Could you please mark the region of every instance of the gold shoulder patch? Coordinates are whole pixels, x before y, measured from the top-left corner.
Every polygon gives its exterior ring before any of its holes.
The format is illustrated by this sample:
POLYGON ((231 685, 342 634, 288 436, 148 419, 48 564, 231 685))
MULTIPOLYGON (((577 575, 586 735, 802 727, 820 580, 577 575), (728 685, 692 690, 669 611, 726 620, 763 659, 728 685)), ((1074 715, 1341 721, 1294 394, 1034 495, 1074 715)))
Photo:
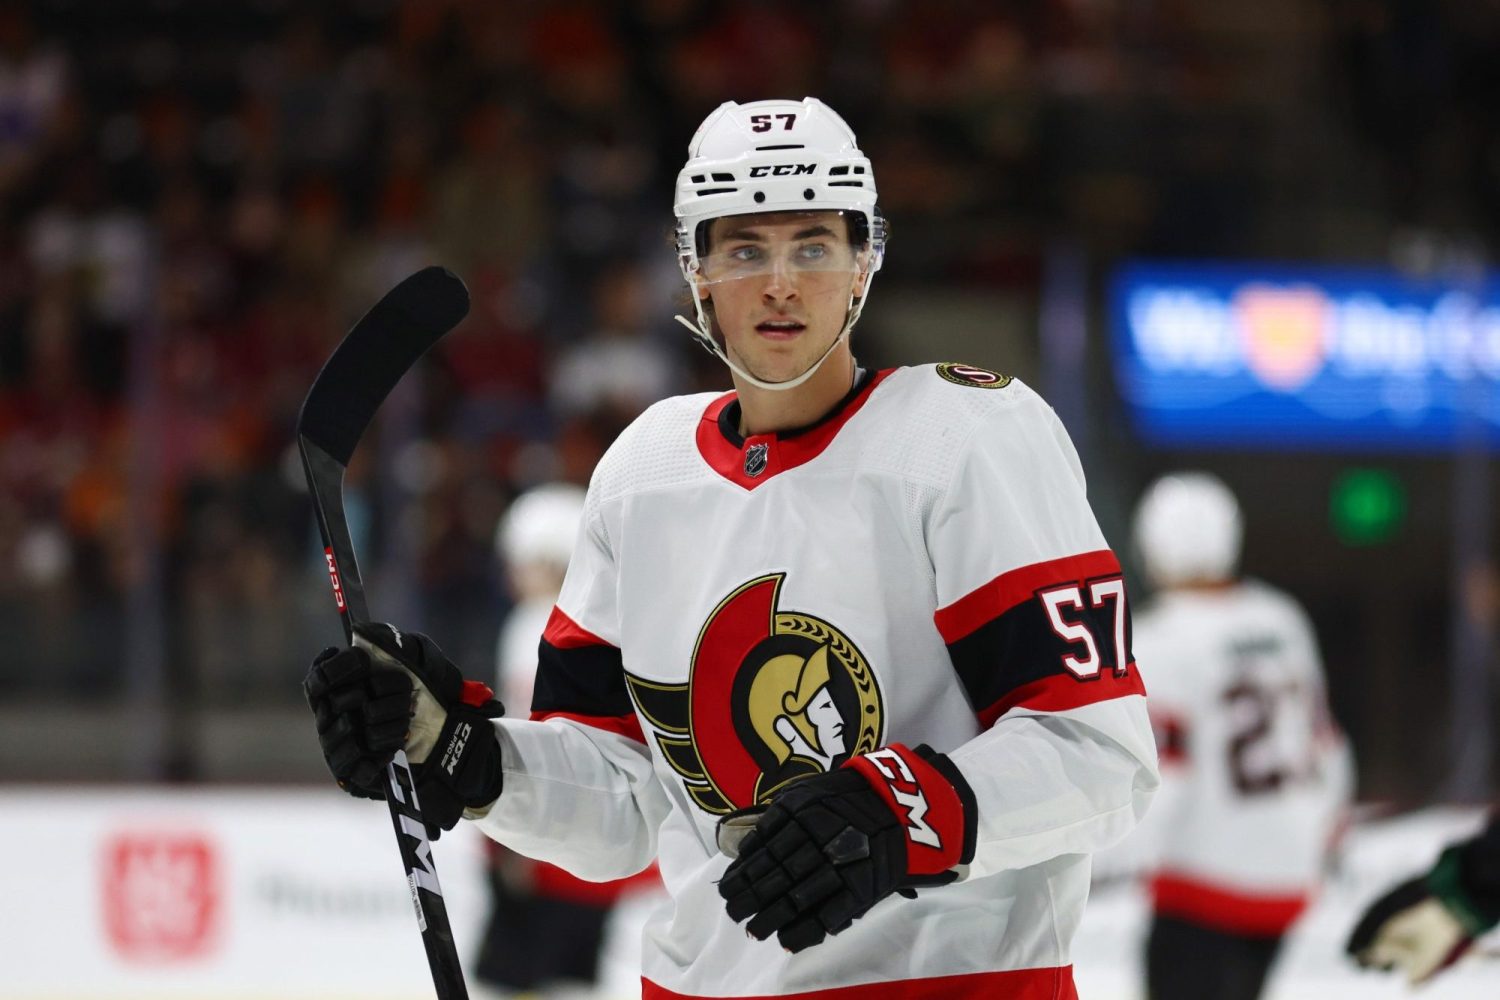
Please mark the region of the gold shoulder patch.
POLYGON ((945 362, 936 365, 936 371, 939 376, 952 383, 966 386, 989 389, 1003 388, 1012 382, 1012 376, 976 366, 959 363, 945 362))

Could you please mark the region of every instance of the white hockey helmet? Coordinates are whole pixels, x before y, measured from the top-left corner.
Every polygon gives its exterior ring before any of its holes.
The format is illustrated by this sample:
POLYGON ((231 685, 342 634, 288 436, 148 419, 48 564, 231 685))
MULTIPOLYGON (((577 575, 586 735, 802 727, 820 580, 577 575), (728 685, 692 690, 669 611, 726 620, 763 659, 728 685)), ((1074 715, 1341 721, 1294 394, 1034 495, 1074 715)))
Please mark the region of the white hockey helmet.
POLYGON ((767 100, 743 104, 724 102, 702 122, 689 144, 689 159, 677 177, 674 207, 677 249, 681 270, 693 293, 697 322, 678 317, 702 344, 748 381, 762 388, 785 389, 803 383, 822 364, 822 358, 799 377, 780 383, 766 383, 736 367, 716 341, 698 295, 707 222, 721 217, 784 211, 839 211, 847 214, 855 241, 866 247, 864 293, 850 299, 844 326, 834 345, 847 335, 860 314, 875 272, 882 264, 886 240, 884 224, 876 206, 877 194, 872 167, 847 123, 822 101, 808 96, 801 101, 767 100))
POLYGON ((1148 577, 1159 588, 1231 580, 1236 573, 1242 545, 1243 526, 1240 508, 1231 490, 1220 479, 1204 472, 1179 472, 1160 477, 1145 491, 1136 509, 1134 521, 1134 541, 1148 577))
POLYGON ((515 567, 540 563, 565 568, 570 558, 584 510, 584 490, 572 484, 552 483, 536 487, 515 498, 500 521, 495 538, 497 551, 508 566, 515 567))

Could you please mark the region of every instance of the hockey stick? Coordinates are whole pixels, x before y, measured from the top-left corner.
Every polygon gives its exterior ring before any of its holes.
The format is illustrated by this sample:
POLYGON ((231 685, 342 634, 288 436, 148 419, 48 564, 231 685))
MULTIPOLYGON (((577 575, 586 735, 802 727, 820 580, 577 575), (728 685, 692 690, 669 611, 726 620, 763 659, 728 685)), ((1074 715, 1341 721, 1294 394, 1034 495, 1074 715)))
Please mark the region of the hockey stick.
MULTIPOLYGON (((358 321, 325 364, 308 393, 297 422, 297 440, 324 545, 326 564, 347 642, 354 642, 353 625, 369 622, 369 612, 343 505, 343 478, 354 449, 384 399, 422 354, 467 315, 470 298, 461 280, 442 267, 429 267, 403 280, 358 321)), ((386 796, 438 1000, 467 1000, 467 991, 406 754, 399 750, 387 770, 388 791, 386 796)))

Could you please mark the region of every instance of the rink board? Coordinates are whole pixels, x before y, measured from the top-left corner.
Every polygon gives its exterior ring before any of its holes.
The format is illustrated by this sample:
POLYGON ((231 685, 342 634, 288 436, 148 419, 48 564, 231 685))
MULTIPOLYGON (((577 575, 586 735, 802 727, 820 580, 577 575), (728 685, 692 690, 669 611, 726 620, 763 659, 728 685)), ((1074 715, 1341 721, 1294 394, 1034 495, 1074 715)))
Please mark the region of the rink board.
MULTIPOLYGON (((329 790, 42 788, 4 787, 0 789, 0 826, 12 851, 6 916, 0 924, 6 1000, 141 1000, 145 998, 383 1000, 430 997, 433 992, 388 819, 379 803, 350 800, 329 790)), ((1443 842, 1478 828, 1480 811, 1442 810, 1356 825, 1339 867, 1319 901, 1295 930, 1266 1000, 1379 1000, 1414 996, 1393 979, 1354 971, 1338 952, 1358 909, 1388 884, 1429 864, 1443 842)), ((1139 953, 1145 918, 1144 899, 1127 879, 1110 879, 1097 887, 1073 949, 1080 996, 1088 1000, 1139 1000, 1139 953)), ((463 824, 434 848, 461 956, 471 961, 484 918, 483 839, 463 824)), ((639 928, 652 902, 641 898, 624 907, 611 930, 604 965, 611 999, 632 994, 639 928)), ((1434 1000, 1500 998, 1499 959, 1472 961, 1417 995, 1434 1000)))
MULTIPOLYGON (((402 998, 432 995, 425 957, 390 822, 382 803, 352 800, 332 790, 28 790, 0 789, 0 828, 5 830, 12 866, 4 931, 5 997, 17 1000, 117 998, 402 998)), ((484 905, 479 836, 462 829, 434 845, 438 869, 460 949, 471 950, 484 905)))

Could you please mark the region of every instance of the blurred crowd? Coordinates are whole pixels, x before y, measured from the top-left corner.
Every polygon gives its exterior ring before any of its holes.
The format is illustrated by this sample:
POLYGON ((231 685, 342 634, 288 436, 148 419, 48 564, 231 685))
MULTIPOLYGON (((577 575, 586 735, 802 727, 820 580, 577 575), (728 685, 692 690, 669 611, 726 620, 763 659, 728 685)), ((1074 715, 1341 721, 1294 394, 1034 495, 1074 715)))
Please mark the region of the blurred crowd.
POLYGON ((55 0, 0 6, 0 697, 116 698, 146 661, 162 663, 171 696, 200 704, 292 701, 307 652, 337 636, 316 570, 316 538, 290 439, 298 405, 320 362, 359 313, 408 272, 438 261, 463 276, 474 298, 469 318, 389 405, 351 473, 351 511, 377 612, 429 628, 459 660, 488 661, 508 598, 491 542, 510 497, 542 480, 582 482, 615 433, 650 401, 670 393, 728 387, 721 370, 670 321, 679 284, 669 246, 672 182, 695 124, 721 100, 820 95, 851 121, 877 167, 882 205, 896 233, 883 296, 932 282, 1033 294, 1049 240, 1076 240, 1101 264, 1127 253, 1377 257, 1400 228, 1454 225, 1484 242, 1500 231, 1500 78, 1496 16, 1467 5, 1395 0, 1271 0, 1261 5, 1120 0, 741 2, 686 0, 511 2, 55 0))

